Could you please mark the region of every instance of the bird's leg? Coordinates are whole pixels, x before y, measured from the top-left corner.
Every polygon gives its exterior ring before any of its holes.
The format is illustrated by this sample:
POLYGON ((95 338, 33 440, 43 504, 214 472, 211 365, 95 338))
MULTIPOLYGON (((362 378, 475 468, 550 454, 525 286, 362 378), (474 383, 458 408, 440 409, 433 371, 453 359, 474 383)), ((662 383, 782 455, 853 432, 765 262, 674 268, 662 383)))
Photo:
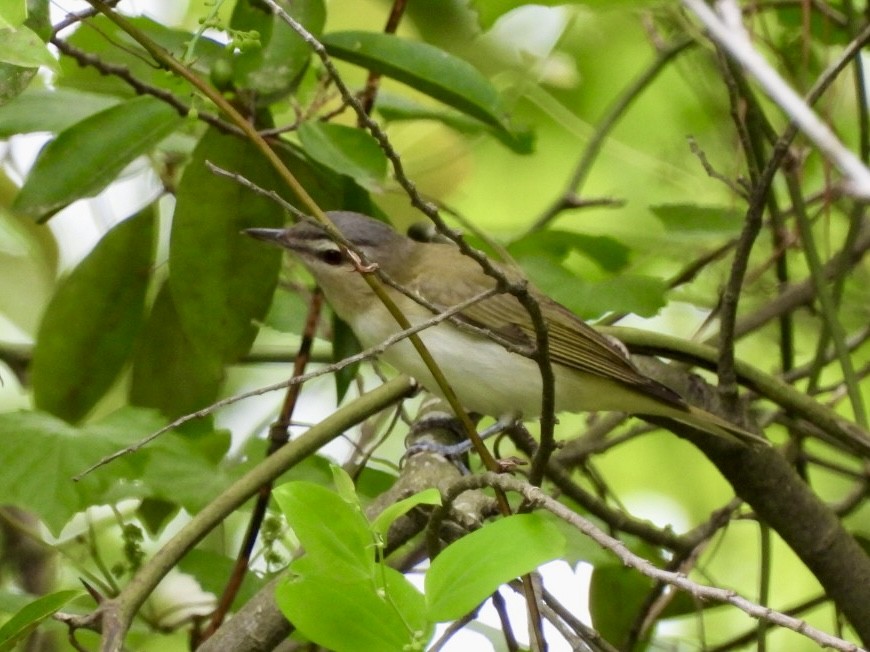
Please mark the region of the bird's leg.
MULTIPOLYGON (((452 459, 457 459, 473 449, 473 443, 468 439, 464 439, 456 444, 445 444, 428 440, 421 440, 415 441, 407 446, 406 455, 412 455, 419 452, 433 452, 452 459)), ((495 423, 479 432, 479 437, 483 440, 499 434, 512 427, 517 423, 520 417, 518 413, 508 413, 500 417, 495 423)), ((453 417, 440 413, 445 421, 452 421, 451 430, 464 434, 458 421, 453 417)), ((417 428, 416 423, 409 436, 410 439, 417 428)), ((446 427, 443 423, 439 423, 439 427, 446 427)))

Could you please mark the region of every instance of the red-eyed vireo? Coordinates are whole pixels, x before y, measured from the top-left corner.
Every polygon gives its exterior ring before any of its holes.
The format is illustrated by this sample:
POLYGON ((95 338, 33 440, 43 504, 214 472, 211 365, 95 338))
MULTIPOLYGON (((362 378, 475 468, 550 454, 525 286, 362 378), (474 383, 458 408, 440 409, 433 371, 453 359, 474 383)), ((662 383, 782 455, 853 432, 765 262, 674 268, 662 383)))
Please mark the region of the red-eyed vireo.
MULTIPOLYGON (((767 444, 766 440, 701 409, 688 405, 676 392, 638 371, 621 348, 562 306, 530 286, 528 290, 537 301, 548 327, 549 351, 555 378, 555 404, 557 412, 612 411, 669 418, 709 433, 752 444, 767 444)), ((533 418, 541 414, 542 380, 536 361, 510 350, 483 334, 488 331, 519 348, 533 348, 536 333, 528 312, 513 295, 501 292, 463 309, 452 320, 478 327, 474 332, 445 320, 418 333, 464 406, 470 411, 501 418, 511 415, 533 418)), ((480 265, 451 244, 413 241, 383 223, 359 213, 336 211, 327 214, 346 240, 362 253, 367 263, 374 264, 395 282, 443 311, 496 286, 496 280, 484 273, 480 265)), ((359 266, 318 224, 306 221, 287 229, 247 229, 248 235, 277 244, 293 252, 309 270, 337 315, 350 326, 364 348, 378 345, 401 329, 358 271, 359 266)), ((387 348, 380 357, 399 370, 417 379, 427 390, 440 395, 439 387, 407 338, 387 348)), ((433 312, 392 287, 385 289, 413 326, 432 318, 433 312)), ((494 264, 509 278, 516 279, 518 274, 494 264)))

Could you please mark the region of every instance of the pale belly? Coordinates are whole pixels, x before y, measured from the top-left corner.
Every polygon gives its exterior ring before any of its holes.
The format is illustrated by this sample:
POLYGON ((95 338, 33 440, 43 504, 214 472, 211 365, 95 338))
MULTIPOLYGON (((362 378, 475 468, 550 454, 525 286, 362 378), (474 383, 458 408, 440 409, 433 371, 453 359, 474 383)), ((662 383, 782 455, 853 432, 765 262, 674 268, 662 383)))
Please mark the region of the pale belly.
MULTIPOLYGON (((450 324, 440 324, 418 333, 466 409, 495 417, 511 414, 534 418, 541 414, 542 381, 536 361, 508 351, 497 343, 460 330, 450 324)), ((662 405, 617 383, 559 365, 554 365, 556 397, 556 412, 576 412, 602 410, 615 410, 639 413, 657 413, 662 405)), ((415 378, 428 390, 439 396, 443 394, 411 342, 406 339, 390 347, 378 357, 398 370, 415 378)), ((373 320, 361 319, 351 325, 365 348, 382 343, 391 334, 372 327, 373 320)))

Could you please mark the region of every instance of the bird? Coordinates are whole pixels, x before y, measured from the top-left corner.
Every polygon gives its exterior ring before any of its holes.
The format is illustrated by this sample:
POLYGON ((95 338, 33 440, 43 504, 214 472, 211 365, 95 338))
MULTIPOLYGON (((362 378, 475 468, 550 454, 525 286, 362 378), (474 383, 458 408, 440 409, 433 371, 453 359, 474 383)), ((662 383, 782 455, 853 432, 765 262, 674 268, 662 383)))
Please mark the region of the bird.
MULTIPOLYGON (((301 220, 287 229, 246 228, 247 235, 279 246, 292 253, 308 269, 334 311, 349 326, 363 347, 374 347, 403 330, 366 281, 360 259, 406 290, 406 294, 388 285, 384 289, 413 326, 433 319, 433 309, 444 311, 489 290, 497 290, 498 280, 485 273, 480 264, 451 243, 418 241, 401 234, 386 223, 355 211, 328 211, 327 216, 351 248, 336 242, 322 225, 311 219, 301 220), (420 296, 426 306, 411 298, 420 296)), ((536 331, 529 313, 515 295, 505 292, 496 292, 460 310, 452 317, 417 333, 466 410, 505 421, 535 419, 541 414, 543 384, 538 363, 524 352, 535 349, 536 331)), ((547 328, 549 357, 554 377, 555 412, 619 411, 643 417, 662 417, 749 446, 770 445, 766 439, 687 402, 678 392, 637 370, 623 345, 598 331, 562 305, 528 283, 527 291, 538 305, 547 328)), ((443 397, 442 390, 408 338, 388 346, 379 357, 399 371, 413 377, 429 391, 443 397)), ((523 280, 517 270, 489 261, 510 282, 523 280)))

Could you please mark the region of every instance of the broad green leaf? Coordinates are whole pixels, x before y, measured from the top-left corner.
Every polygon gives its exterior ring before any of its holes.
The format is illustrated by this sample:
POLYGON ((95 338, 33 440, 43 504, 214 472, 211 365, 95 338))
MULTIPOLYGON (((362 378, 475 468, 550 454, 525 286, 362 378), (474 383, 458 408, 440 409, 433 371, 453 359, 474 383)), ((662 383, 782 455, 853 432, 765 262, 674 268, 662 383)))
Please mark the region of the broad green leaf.
POLYGON ((68 89, 59 88, 54 90, 42 89, 28 89, 12 101, 0 108, 0 137, 7 137, 18 134, 37 132, 48 132, 57 133, 94 114, 104 110, 118 103, 118 98, 109 96, 68 89))
POLYGON ((73 515, 91 505, 99 503, 113 485, 118 463, 112 471, 101 469, 75 483, 71 478, 104 456, 117 450, 120 444, 118 434, 90 428, 79 430, 48 414, 37 412, 17 412, 0 415, 0 503, 11 504, 33 512, 42 520, 54 535, 58 535, 61 529, 73 515))
MULTIPOLYGON (((482 30, 489 30, 500 17, 519 7, 530 4, 529 0, 472 0, 471 5, 477 14, 478 18, 478 22, 482 30)), ((568 4, 563 0, 535 0, 534 4, 545 6, 556 6, 568 4)))
POLYGON ((737 235, 743 227, 744 212, 736 208, 703 206, 688 204, 670 204, 664 205, 651 206, 650 210, 659 220, 668 232, 673 233, 703 234, 708 233, 737 235))
POLYGON ((160 409, 166 417, 173 418, 200 409, 215 399, 224 377, 223 364, 213 356, 206 355, 193 345, 183 329, 168 285, 164 285, 159 292, 141 333, 134 357, 129 397, 132 404, 160 409))
POLYGON ((177 127, 181 119, 172 107, 152 97, 143 96, 99 112, 64 130, 41 151, 15 202, 15 208, 37 218, 45 219, 75 200, 95 195, 111 183, 124 168, 137 157, 146 153, 177 127))
POLYGON ((374 138, 365 131, 348 126, 312 121, 307 121, 299 126, 298 135, 306 154, 314 160, 339 174, 349 176, 362 186, 371 190, 377 190, 381 187, 387 171, 387 160, 374 138))
POLYGON ((425 620, 424 598, 400 572, 386 566, 382 569, 386 587, 383 594, 379 593, 371 580, 337 582, 331 573, 323 572, 307 556, 293 562, 288 570, 292 577, 276 588, 276 601, 280 609, 301 633, 313 642, 336 652, 401 652, 408 649, 422 649, 431 635, 431 627, 425 620), (420 647, 408 648, 413 641, 420 641, 420 647))
POLYGON ((75 599, 85 594, 82 590, 64 590, 39 597, 21 609, 0 627, 0 650, 12 650, 16 644, 26 637, 44 620, 75 599))
POLYGON ((507 130, 504 120, 506 111, 498 92, 488 79, 469 63, 431 45, 377 32, 348 31, 327 34, 322 37, 322 42, 331 56, 356 64, 400 81, 462 112, 497 128, 507 130))
POLYGON ((491 523, 451 544, 433 560, 425 578, 427 613, 431 620, 439 622, 457 619, 467 614, 485 600, 502 584, 533 570, 542 564, 561 556, 565 547, 565 539, 557 527, 540 514, 518 514, 491 523))
POLYGON ((0 62, 23 67, 34 67, 45 66, 55 72, 59 72, 59 65, 57 60, 53 57, 40 37, 26 26, 21 25, 13 29, 0 29, 0 62))
POLYGON ((60 284, 47 308, 38 332, 32 366, 32 381, 36 407, 75 423, 85 416, 112 385, 131 353, 135 339, 142 325, 154 245, 154 212, 150 207, 112 228, 77 268, 60 284))
POLYGON ((595 236, 559 230, 547 230, 529 234, 511 243, 508 247, 509 253, 518 260, 525 258, 544 255, 562 260, 574 251, 594 261, 601 269, 610 272, 616 272, 628 266, 630 249, 625 245, 612 237, 604 236, 595 236))
MULTIPOLYGON (((311 56, 311 49, 294 30, 265 4, 251 0, 241 0, 235 4, 230 24, 232 29, 258 32, 260 47, 242 48, 233 61, 235 87, 243 93, 252 91, 255 101, 261 104, 267 104, 282 98, 294 89, 311 56)), ((324 0, 279 0, 278 4, 291 16, 317 37, 322 31, 326 16, 324 0)))
POLYGON ((375 560, 372 535, 365 519, 358 508, 348 504, 336 493, 314 483, 297 481, 277 487, 273 492, 273 496, 294 532, 311 563, 316 565, 319 573, 329 574, 335 582, 371 581, 375 571, 375 560))
MULTIPOLYGON (((142 469, 138 480, 147 490, 149 496, 171 502, 181 506, 190 513, 196 513, 222 492, 238 474, 239 470, 227 468, 209 454, 208 445, 218 445, 224 454, 229 450, 230 436, 227 431, 213 431, 208 435, 196 437, 174 433, 167 433, 141 451, 140 459, 131 461, 142 469)), ((149 432, 141 432, 139 436, 146 436, 149 432)))
POLYGON ((384 537, 386 537, 388 530, 394 521, 405 514, 412 509, 420 505, 441 505, 441 494, 436 488, 432 487, 390 505, 376 517, 371 526, 374 531, 384 537))
POLYGON ((255 324, 263 319, 271 303, 281 262, 281 251, 276 247, 267 247, 242 233, 243 229, 251 227, 281 227, 284 221, 284 212, 278 204, 225 177, 218 177, 205 166, 206 161, 225 169, 243 174, 247 179, 265 189, 281 191, 284 184, 261 153, 244 141, 209 130, 199 143, 179 185, 171 235, 169 260, 170 272, 169 283, 180 321, 189 340, 203 355, 219 364, 234 361, 249 350, 257 331, 255 324))

